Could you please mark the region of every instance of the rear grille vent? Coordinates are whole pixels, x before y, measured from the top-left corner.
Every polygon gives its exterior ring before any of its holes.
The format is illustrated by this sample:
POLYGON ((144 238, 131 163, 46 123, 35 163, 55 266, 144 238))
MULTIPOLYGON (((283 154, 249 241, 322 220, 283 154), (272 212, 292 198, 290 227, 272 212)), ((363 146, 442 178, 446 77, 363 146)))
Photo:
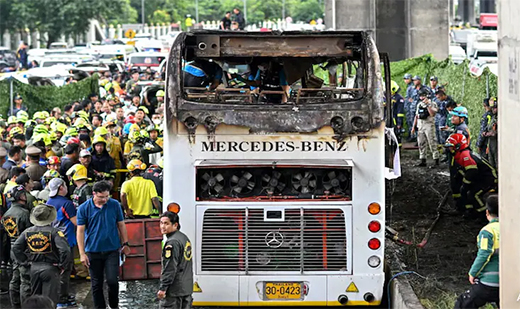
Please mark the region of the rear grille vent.
POLYGON ((205 211, 202 232, 202 251, 201 258, 203 271, 304 271, 345 271, 347 263, 346 256, 347 243, 344 214, 342 210, 336 209, 286 209, 283 222, 264 221, 264 209, 210 209, 205 211))

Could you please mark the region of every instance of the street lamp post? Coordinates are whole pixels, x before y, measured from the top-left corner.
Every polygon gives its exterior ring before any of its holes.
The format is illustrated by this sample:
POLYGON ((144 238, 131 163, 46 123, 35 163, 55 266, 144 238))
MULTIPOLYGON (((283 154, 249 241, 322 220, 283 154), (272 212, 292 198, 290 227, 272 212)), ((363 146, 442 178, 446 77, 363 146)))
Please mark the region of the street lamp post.
POLYGON ((145 0, 141 0, 141 12, 142 26, 142 30, 144 34, 145 22, 145 8, 144 3, 145 5, 145 0))
POLYGON ((283 0, 282 3, 282 20, 286 21, 285 20, 286 16, 285 5, 285 0, 283 0))
POLYGON ((196 11, 195 15, 196 23, 200 22, 199 21, 199 13, 198 0, 194 1, 196 2, 196 9, 195 7, 196 11))
POLYGON ((243 0, 244 6, 243 10, 244 12, 243 11, 244 18, 246 21, 247 23, 247 0, 243 0))

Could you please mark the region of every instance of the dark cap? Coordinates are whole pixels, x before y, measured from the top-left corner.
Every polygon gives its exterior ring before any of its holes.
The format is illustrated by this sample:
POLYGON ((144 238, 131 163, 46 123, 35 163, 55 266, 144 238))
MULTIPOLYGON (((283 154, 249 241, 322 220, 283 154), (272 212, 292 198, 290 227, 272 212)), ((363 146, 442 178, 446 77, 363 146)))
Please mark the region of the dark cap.
POLYGON ((411 79, 413 80, 417 80, 421 81, 422 80, 420 76, 416 75, 411 79))
POLYGON ((14 97, 14 100, 23 99, 21 95, 20 94, 16 94, 14 97))
POLYGON ((404 73, 404 79, 412 79, 412 75, 410 73, 406 73, 405 75, 404 73))
POLYGON ((438 81, 438 77, 434 76, 431 76, 430 79, 430 81, 438 81))
POLYGON ((65 154, 71 154, 78 150, 79 149, 79 145, 74 143, 70 144, 67 144, 67 145, 64 150, 65 154))

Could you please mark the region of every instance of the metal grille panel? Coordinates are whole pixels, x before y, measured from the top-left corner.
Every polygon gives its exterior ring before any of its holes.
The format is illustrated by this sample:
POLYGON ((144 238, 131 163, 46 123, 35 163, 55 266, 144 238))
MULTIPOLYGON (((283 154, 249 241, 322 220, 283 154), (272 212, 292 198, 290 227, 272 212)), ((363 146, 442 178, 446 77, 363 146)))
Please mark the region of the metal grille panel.
POLYGON ((203 271, 252 271, 256 272, 275 271, 347 271, 347 242, 344 212, 339 209, 284 209, 284 221, 270 221, 264 219, 264 209, 207 209, 204 215, 202 231, 202 246, 201 259, 203 271))

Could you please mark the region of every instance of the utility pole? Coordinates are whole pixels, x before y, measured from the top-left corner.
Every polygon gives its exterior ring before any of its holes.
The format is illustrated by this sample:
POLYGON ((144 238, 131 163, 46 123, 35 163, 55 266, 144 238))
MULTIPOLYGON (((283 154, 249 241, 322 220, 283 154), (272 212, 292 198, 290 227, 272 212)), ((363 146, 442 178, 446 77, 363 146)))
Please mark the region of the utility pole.
POLYGON ((195 6, 196 11, 195 15, 196 23, 200 22, 199 21, 199 13, 198 0, 196 0, 196 8, 195 6))
POLYGON ((142 26, 142 30, 144 34, 145 22, 145 0, 141 0, 141 12, 142 26))
POLYGON ((285 0, 283 0, 282 3, 282 19, 284 22, 286 17, 285 4, 285 0))
POLYGON ((247 0, 243 0, 244 6, 243 12, 244 18, 246 21, 247 23, 247 0))

